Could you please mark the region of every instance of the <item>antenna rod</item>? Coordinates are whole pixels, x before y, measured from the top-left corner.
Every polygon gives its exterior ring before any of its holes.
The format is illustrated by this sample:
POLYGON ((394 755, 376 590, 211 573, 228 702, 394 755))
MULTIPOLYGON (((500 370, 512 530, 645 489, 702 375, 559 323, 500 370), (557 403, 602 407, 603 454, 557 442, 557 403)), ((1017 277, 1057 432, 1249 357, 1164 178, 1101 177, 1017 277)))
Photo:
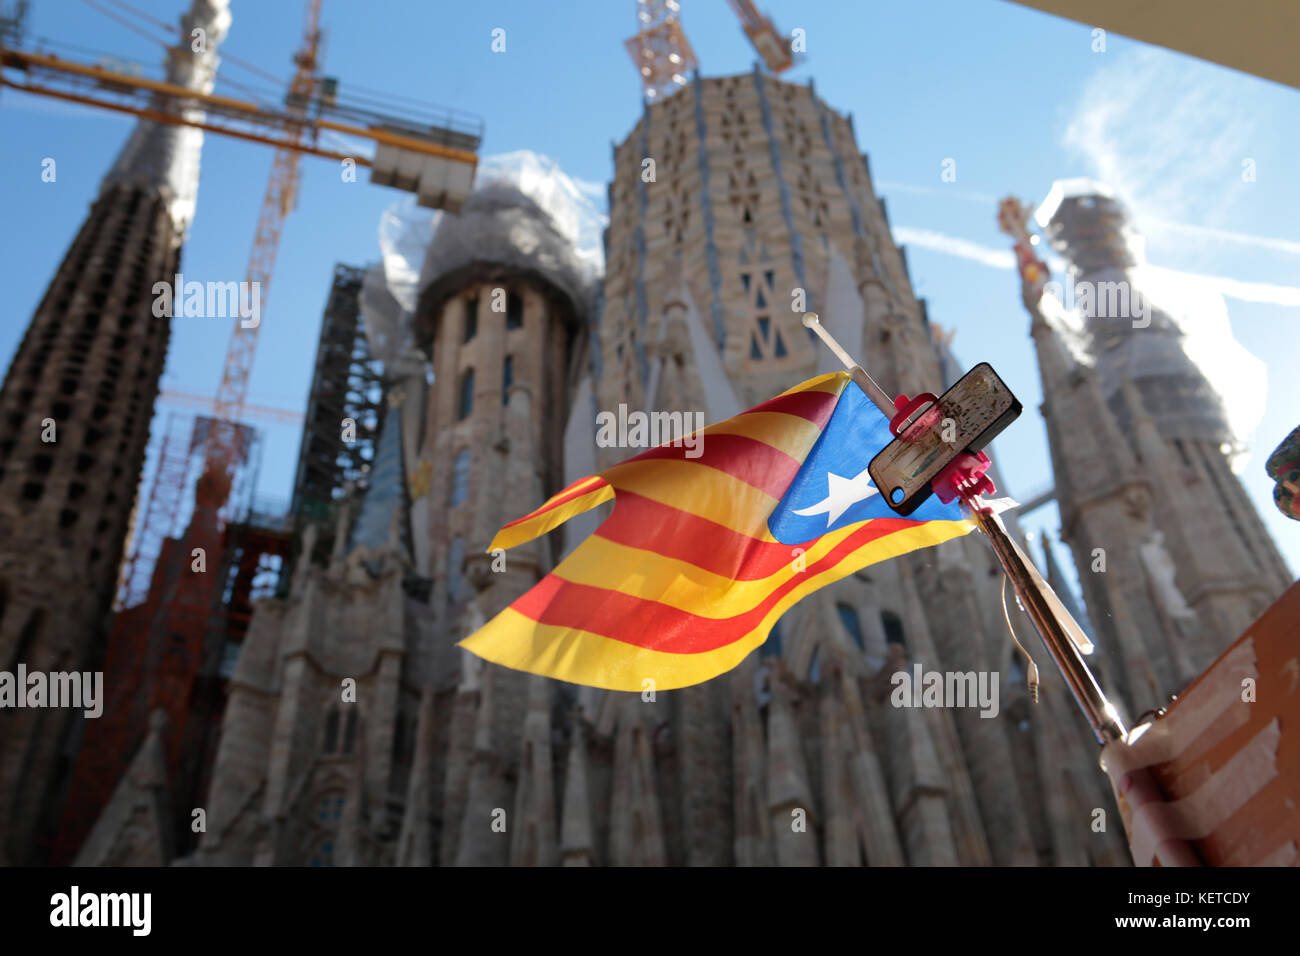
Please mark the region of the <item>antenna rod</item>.
POLYGON ((813 331, 844 365, 855 383, 889 420, 896 415, 898 410, 883 388, 859 365, 849 355, 820 323, 818 314, 809 312, 802 317, 804 326, 813 331))

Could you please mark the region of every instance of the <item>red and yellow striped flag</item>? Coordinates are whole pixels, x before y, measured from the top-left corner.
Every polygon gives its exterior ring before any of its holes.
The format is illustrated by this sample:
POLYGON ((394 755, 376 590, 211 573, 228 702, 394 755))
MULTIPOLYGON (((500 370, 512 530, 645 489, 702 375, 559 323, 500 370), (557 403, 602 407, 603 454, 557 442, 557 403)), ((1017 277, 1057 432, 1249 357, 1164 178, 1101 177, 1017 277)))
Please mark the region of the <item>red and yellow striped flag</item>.
POLYGON ((552 530, 571 517, 614 498, 612 514, 553 571, 460 645, 480 657, 501 665, 570 682, 614 690, 640 691, 648 684, 662 691, 703 682, 734 667, 763 642, 780 615, 804 596, 867 565, 967 533, 974 527, 957 509, 931 499, 909 518, 899 518, 884 504, 866 472, 868 462, 890 439, 887 420, 841 372, 814 378, 746 412, 704 429, 690 444, 661 445, 567 487, 530 514, 503 527, 488 549, 511 548, 552 530))

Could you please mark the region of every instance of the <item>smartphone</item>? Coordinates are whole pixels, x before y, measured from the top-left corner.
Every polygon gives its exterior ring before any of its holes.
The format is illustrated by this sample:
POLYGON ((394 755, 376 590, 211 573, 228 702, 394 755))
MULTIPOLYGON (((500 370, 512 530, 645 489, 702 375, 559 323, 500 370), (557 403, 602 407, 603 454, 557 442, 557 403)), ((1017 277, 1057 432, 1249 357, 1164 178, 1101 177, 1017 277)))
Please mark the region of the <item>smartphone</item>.
POLYGON ((931 481, 961 453, 980 451, 1023 412, 1022 406, 990 364, 982 363, 973 368, 936 400, 916 410, 916 417, 870 462, 868 470, 873 483, 893 511, 904 516, 910 515, 931 495, 931 481))

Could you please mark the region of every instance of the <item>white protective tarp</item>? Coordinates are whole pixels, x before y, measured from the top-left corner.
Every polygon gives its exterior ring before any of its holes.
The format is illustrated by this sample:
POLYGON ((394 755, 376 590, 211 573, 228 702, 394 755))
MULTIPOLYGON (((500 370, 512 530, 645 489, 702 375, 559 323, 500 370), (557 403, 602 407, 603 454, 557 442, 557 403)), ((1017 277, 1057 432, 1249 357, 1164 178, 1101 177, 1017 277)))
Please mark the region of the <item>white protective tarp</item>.
MULTIPOLYGON (((378 270, 367 277, 362 304, 372 354, 387 364, 411 347, 410 321, 418 300, 425 257, 444 213, 418 207, 415 195, 404 195, 383 211, 377 232, 382 259, 378 270)), ((572 244, 572 253, 586 283, 595 282, 604 270, 603 232, 608 222, 604 185, 571 179, 550 158, 525 149, 481 158, 475 181, 476 189, 493 182, 513 185, 547 213, 555 230, 572 244)))

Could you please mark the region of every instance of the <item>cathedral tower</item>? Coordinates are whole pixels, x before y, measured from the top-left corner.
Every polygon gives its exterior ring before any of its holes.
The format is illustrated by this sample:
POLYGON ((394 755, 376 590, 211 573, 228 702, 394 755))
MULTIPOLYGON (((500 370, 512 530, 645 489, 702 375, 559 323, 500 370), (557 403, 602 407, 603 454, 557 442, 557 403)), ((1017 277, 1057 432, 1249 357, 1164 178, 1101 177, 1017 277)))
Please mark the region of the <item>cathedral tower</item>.
POLYGON ((554 863, 558 860, 557 825, 552 813, 556 800, 550 775, 551 715, 558 684, 481 662, 451 645, 530 588, 559 558, 553 541, 546 538, 506 552, 486 553, 495 531, 564 486, 564 434, 573 392, 572 375, 589 312, 587 287, 571 248, 536 204, 512 186, 491 183, 474 192, 458 216, 444 218, 424 262, 425 285, 416 318, 416 338, 432 361, 433 377, 420 453, 432 473, 424 524, 416 532, 433 544, 426 573, 435 580, 432 602, 440 633, 428 676, 436 696, 435 712, 446 718, 447 753, 438 760, 431 804, 440 821, 438 852, 442 864, 554 863), (505 809, 522 835, 505 841, 493 827, 493 810, 505 809))
MULTIPOLYGON (((1128 457, 1127 470, 1149 486, 1150 528, 1128 534, 1138 576, 1150 590, 1157 619, 1154 630, 1171 634, 1173 691, 1209 664, 1227 643, 1243 631, 1288 587, 1292 577, 1229 463, 1236 442, 1222 400, 1186 352, 1181 326, 1143 284, 1143 247, 1119 201, 1103 185, 1075 180, 1057 183, 1035 215, 1053 247, 1068 260, 1077 306, 1077 354, 1096 395, 1091 406, 1049 418, 1049 428, 1060 429, 1072 445, 1082 433, 1104 435, 1104 443, 1125 446, 1112 452, 1128 457)), ((1058 497, 1064 514, 1080 506, 1098 483, 1074 481, 1058 497)), ((1042 318, 1036 318, 1034 335, 1044 362, 1044 394, 1050 396, 1042 318)), ((1076 551, 1083 580, 1091 577, 1089 557, 1076 551)), ((1058 475, 1065 462, 1057 458, 1058 475)))
MULTIPOLYGON (((1015 706, 1025 691, 998 606, 998 572, 988 550, 972 537, 869 568, 814 595, 787 611, 763 649, 726 678, 670 695, 675 809, 665 804, 670 849, 680 839, 684 862, 711 860, 753 864, 1026 863, 1116 859, 1114 841, 1089 839, 1079 808, 1067 806, 1062 765, 1085 766, 1087 746, 1070 710, 1015 706), (916 663, 927 669, 996 673, 1001 681, 1005 713, 993 720, 960 710, 905 710, 888 703, 889 676, 916 663), (702 742, 732 738, 731 780, 710 777, 702 742), (691 840, 691 832, 728 833, 730 843, 713 857, 691 840), (791 833, 791 816, 803 811, 810 821, 804 838, 791 833)), ((905 256, 892 240, 884 203, 873 191, 866 158, 858 152, 851 121, 828 108, 809 87, 754 74, 700 79, 650 106, 615 153, 604 299, 591 378, 598 407, 702 411, 710 422, 760 402, 804 379, 837 366, 799 321, 812 310, 889 391, 910 394, 944 387, 941 352, 923 305, 912 293, 905 256)), ((629 452, 600 449, 599 462, 608 465, 629 452)), ((1106 802, 1103 794, 1088 790, 1087 807, 1106 802)))
MULTIPOLYGON (((0 668, 13 672, 23 663, 29 672, 96 670, 102 666, 108 614, 148 439, 149 424, 168 345, 171 320, 153 316, 154 282, 171 282, 180 268, 180 248, 195 210, 201 130, 141 120, 127 140, 30 323, 0 390, 4 432, 0 439, 0 668)), ((40 859, 36 844, 56 818, 61 782, 68 768, 62 752, 72 711, 41 708, 5 711, 0 742, 0 865, 40 859)), ((166 66, 169 82, 210 93, 218 61, 215 51, 231 24, 227 0, 195 0, 180 24, 184 41, 172 49, 166 66), (207 44, 195 53, 190 38, 194 29, 204 30, 207 44)))

